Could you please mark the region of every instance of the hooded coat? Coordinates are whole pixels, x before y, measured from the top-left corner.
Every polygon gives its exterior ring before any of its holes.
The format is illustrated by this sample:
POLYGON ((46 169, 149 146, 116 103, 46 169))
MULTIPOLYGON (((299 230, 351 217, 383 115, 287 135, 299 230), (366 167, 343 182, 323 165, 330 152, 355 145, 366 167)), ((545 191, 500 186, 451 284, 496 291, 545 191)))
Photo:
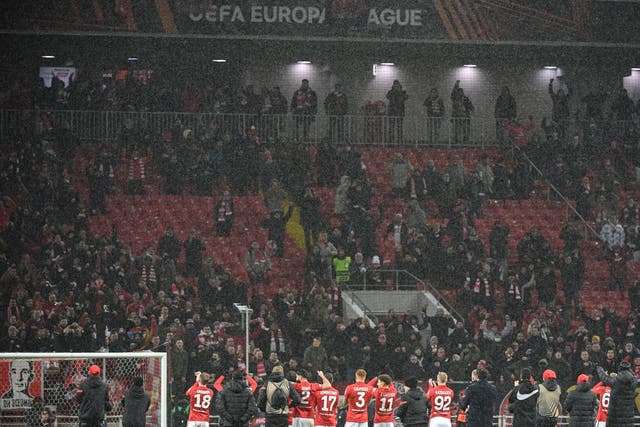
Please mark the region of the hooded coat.
POLYGON ((102 381, 98 375, 90 375, 86 381, 81 385, 77 391, 77 399, 80 405, 78 415, 80 420, 89 423, 95 422, 103 420, 105 413, 112 409, 109 399, 108 392, 108 386, 102 381))
POLYGON ((564 410, 570 414, 569 427, 592 427, 595 423, 595 417, 598 404, 598 400, 596 396, 591 390, 591 388, 588 382, 582 382, 577 385, 575 390, 570 393, 567 397, 564 404, 564 410))
POLYGON ((402 422, 403 426, 426 427, 428 423, 428 404, 423 390, 419 388, 412 388, 402 396, 402 404, 396 409, 396 414, 402 422))
POLYGON ((146 413, 150 405, 151 400, 149 395, 145 393, 142 386, 133 385, 126 393, 124 399, 124 410, 122 422, 123 427, 146 427, 146 413))
POLYGON ((231 380, 224 388, 216 400, 215 409, 220 416, 222 426, 248 426, 251 419, 257 414, 258 410, 253 394, 243 382, 236 380, 231 380))
POLYGON ((607 427, 630 427, 634 425, 634 421, 636 388, 640 386, 640 382, 629 368, 620 369, 616 378, 611 377, 605 373, 602 367, 597 368, 598 375, 603 384, 612 388, 607 420, 607 427))
POLYGON ((513 425, 520 427, 535 427, 536 405, 539 394, 539 390, 529 381, 524 381, 517 387, 513 389, 509 396, 509 411, 513 413, 513 425))

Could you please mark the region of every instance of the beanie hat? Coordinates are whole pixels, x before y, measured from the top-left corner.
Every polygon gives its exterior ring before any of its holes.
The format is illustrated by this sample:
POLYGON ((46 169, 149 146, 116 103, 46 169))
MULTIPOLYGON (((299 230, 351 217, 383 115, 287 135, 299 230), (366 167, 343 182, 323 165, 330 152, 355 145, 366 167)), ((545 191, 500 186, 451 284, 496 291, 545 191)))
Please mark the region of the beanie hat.
POLYGON ((96 365, 91 365, 89 369, 89 375, 99 375, 101 371, 100 367, 96 365))
POLYGON ((410 377, 405 380, 405 386, 409 387, 410 388, 416 388, 418 383, 416 378, 414 377, 410 377))
POLYGON ((551 370, 552 369, 548 369, 543 372, 543 380, 545 381, 549 379, 556 379, 556 375, 555 371, 551 370))

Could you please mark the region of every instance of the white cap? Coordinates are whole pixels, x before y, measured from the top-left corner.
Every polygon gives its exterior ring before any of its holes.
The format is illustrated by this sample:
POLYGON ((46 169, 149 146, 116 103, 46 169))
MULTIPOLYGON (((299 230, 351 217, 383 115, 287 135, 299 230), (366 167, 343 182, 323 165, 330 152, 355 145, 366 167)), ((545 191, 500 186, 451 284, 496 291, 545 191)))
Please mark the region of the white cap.
POLYGON ((380 259, 378 255, 374 255, 372 258, 372 264, 380 264, 380 259))

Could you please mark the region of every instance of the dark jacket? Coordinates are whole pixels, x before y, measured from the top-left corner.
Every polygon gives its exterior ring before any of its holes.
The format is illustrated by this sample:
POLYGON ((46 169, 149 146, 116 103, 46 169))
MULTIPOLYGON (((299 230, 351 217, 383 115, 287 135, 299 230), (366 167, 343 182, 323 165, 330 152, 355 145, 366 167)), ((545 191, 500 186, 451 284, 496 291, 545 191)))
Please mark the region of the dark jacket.
POLYGON ((105 413, 112 409, 109 399, 108 392, 108 386, 96 375, 91 375, 79 388, 76 393, 77 399, 80 405, 78 414, 80 421, 93 422, 103 420, 105 413))
POLYGON ((509 396, 509 410, 513 415, 513 425, 520 427, 535 427, 536 405, 539 394, 539 390, 529 381, 525 381, 517 387, 513 389, 509 396))
POLYGON ((592 427, 595 423, 596 410, 598 406, 598 400, 596 396, 591 390, 591 388, 588 382, 582 382, 577 385, 575 390, 570 393, 567 397, 564 404, 564 410, 570 414, 569 427, 592 427))
POLYGON ((466 389, 465 397, 461 405, 462 410, 468 408, 467 415, 467 427, 492 427, 493 409, 497 394, 496 387, 485 380, 479 380, 471 383, 466 389))
POLYGON ((215 405, 215 410, 220 416, 221 426, 248 426, 251 419, 257 414, 258 410, 255 400, 252 393, 243 382, 236 380, 232 380, 227 383, 217 399, 215 405))
POLYGON ((257 405, 259 409, 266 413, 267 417, 271 416, 288 415, 289 409, 299 405, 301 400, 299 393, 295 390, 290 382, 284 378, 283 374, 278 372, 272 372, 264 386, 260 388, 257 405), (290 399, 287 407, 283 409, 277 410, 271 406, 271 398, 276 388, 281 388, 285 395, 290 399))
POLYGON ((612 388, 607 421, 607 426, 616 427, 630 427, 634 425, 634 420, 635 404, 634 400, 636 394, 635 390, 640 384, 633 372, 629 369, 620 369, 618 375, 615 379, 606 374, 602 368, 597 368, 598 375, 603 384, 612 388))
POLYGON ((145 393, 143 387, 134 385, 126 393, 124 399, 124 410, 122 422, 123 427, 145 427, 146 423, 146 413, 150 405, 151 400, 149 395, 145 393))
POLYGON ((427 426, 428 420, 428 404, 423 390, 419 388, 412 388, 402 396, 401 402, 402 402, 396 411, 396 416, 400 418, 404 426, 417 426, 415 427, 427 426))

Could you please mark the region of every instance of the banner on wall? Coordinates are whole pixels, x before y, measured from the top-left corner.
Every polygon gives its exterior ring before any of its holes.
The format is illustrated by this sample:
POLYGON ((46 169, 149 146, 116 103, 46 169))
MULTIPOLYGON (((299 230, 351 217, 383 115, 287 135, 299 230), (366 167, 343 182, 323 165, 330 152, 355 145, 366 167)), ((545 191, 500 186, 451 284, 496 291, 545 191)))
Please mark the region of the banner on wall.
POLYGON ((297 0, 159 0, 152 2, 132 2, 128 0, 110 0, 98 2, 57 1, 45 8, 39 0, 6 0, 2 3, 5 13, 0 14, 0 30, 107 32, 172 33, 187 35, 205 35, 240 38, 255 36, 358 38, 384 39, 391 38, 428 40, 551 41, 625 43, 640 43, 640 34, 637 30, 637 18, 640 14, 640 2, 595 2, 584 0, 297 0))
POLYGON ((42 371, 41 362, 18 359, 8 361, 4 361, 0 362, 0 409, 4 410, 8 409, 27 408, 31 406, 32 400, 36 397, 42 397, 42 371))
POLYGON ((71 81, 75 78, 76 72, 76 68, 72 67, 40 67, 39 76, 43 80, 45 87, 51 87, 54 76, 63 82, 65 87, 68 87, 71 81))

